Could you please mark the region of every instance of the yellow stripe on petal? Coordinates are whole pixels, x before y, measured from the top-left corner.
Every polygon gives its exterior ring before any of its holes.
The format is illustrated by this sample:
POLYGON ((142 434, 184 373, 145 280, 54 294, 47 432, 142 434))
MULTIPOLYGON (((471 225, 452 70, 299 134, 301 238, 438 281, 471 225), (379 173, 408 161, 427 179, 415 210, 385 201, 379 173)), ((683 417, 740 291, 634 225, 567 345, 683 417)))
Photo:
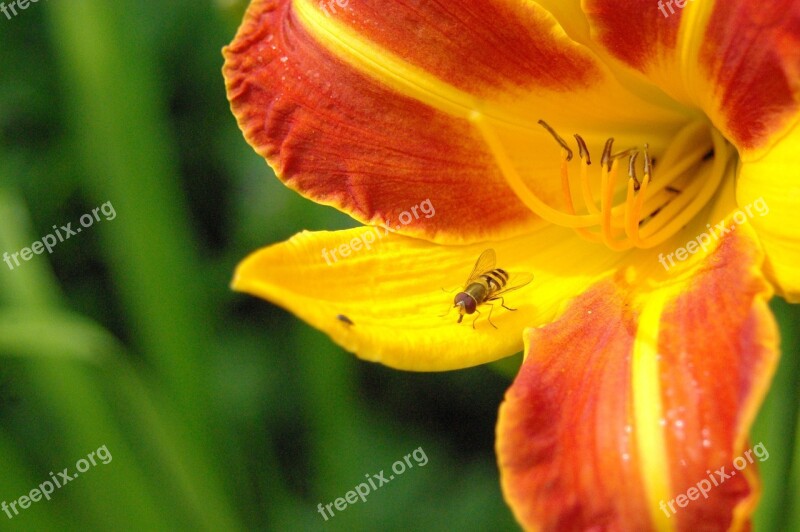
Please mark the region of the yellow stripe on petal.
POLYGON ((386 50, 378 48, 373 43, 366 41, 350 27, 340 23, 338 18, 325 15, 313 0, 299 0, 294 3, 299 18, 320 43, 338 57, 349 62, 359 70, 388 85, 399 94, 413 98, 433 108, 451 115, 466 118, 472 110, 480 106, 479 99, 474 95, 460 90, 425 71, 412 65, 386 50))
POLYGON ((633 348, 632 372, 633 400, 637 431, 637 443, 641 460, 642 480, 649 500, 650 518, 656 530, 663 531, 676 530, 672 522, 659 508, 659 501, 669 500, 671 491, 666 443, 664 439, 664 417, 662 409, 658 344, 660 321, 664 303, 664 293, 657 293, 649 296, 639 319, 639 323, 633 348))

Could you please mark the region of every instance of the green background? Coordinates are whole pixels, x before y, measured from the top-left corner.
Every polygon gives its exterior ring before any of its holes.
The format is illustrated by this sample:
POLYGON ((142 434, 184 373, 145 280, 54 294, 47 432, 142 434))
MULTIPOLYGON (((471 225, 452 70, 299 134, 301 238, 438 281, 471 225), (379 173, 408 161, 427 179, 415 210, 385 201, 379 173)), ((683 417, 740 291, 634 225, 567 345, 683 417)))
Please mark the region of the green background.
MULTIPOLYGON (((12 271, 0 262, 0 501, 13 501, 93 451, 105 445, 114 459, 107 465, 98 465, 11 520, 0 512, 0 529, 39 530, 451 530, 516 530, 516 525, 500 494, 493 445, 497 408, 519 361, 441 374, 405 373, 358 361, 299 320, 266 302, 231 292, 228 287, 235 265, 252 250, 287 238, 297 231, 351 227, 354 222, 334 210, 313 204, 284 188, 243 139, 228 108, 221 73, 221 47, 232 39, 246 4, 240 1, 103 2, 98 0, 40 1, 10 20, 0 14, 0 253, 18 250, 98 206, 110 200, 118 217, 100 222, 12 271), (325 523, 316 504, 327 504, 420 446, 428 459, 325 523)), ((800 455, 793 445, 798 433, 798 307, 775 301, 786 348, 776 383, 758 421, 754 442, 763 441, 771 456, 762 466, 765 495, 757 519, 758 530, 800 530, 800 455)))

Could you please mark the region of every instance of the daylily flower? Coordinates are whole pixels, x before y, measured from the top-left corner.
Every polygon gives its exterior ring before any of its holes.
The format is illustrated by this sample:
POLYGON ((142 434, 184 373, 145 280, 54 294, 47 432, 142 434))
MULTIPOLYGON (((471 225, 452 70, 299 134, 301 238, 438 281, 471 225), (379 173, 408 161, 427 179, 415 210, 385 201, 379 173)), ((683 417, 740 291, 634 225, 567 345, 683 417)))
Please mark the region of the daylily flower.
POLYGON ((776 326, 766 302, 775 292, 791 301, 800 301, 800 127, 800 2, 607 0, 474 1, 254 0, 233 43, 225 49, 224 73, 231 107, 246 138, 286 185, 316 202, 334 206, 368 226, 344 231, 303 233, 250 255, 237 269, 232 286, 285 307, 363 359, 406 370, 435 371, 468 367, 512 355, 524 347, 525 360, 499 412, 497 451, 504 495, 523 528, 549 530, 746 529, 760 493, 756 462, 733 475, 732 462, 750 448, 748 432, 779 359, 776 326), (483 318, 458 321, 449 289, 461 289, 479 254, 491 247, 502 270, 533 274, 534 281, 504 296, 509 308, 478 306, 483 318), (701 496, 688 490, 722 468, 729 474, 701 496), (410 215, 426 199, 436 209, 433 217, 410 215))

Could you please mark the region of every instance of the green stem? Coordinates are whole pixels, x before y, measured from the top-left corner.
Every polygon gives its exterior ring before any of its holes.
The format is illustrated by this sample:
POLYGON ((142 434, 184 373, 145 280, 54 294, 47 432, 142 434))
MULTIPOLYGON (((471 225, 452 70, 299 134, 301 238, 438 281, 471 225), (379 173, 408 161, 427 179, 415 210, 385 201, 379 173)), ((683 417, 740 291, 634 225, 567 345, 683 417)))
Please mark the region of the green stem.
POLYGON ((127 24, 124 18, 128 3, 113 4, 99 0, 87 0, 72 4, 55 3, 49 6, 54 28, 53 40, 60 55, 69 104, 77 124, 77 144, 84 149, 82 156, 88 172, 87 185, 98 205, 110 200, 117 217, 97 225, 116 286, 136 334, 137 347, 152 365, 195 430, 205 432, 203 412, 208 412, 207 382, 204 378, 210 336, 206 325, 213 320, 202 290, 201 279, 188 275, 185 266, 199 263, 193 236, 186 222, 189 217, 179 185, 180 175, 163 108, 156 102, 165 101, 155 75, 156 56, 150 45, 127 24))
POLYGON ((204 295, 202 279, 188 274, 187 266, 199 263, 194 237, 187 223, 190 218, 179 184, 180 174, 164 108, 159 103, 167 100, 156 76, 157 56, 150 41, 128 23, 128 10, 139 9, 133 2, 110 3, 100 0, 86 0, 72 4, 52 3, 48 11, 52 20, 54 49, 59 53, 70 108, 75 118, 77 140, 88 173, 87 184, 97 203, 112 202, 117 217, 98 226, 113 279, 134 334, 131 341, 147 360, 195 445, 196 461, 208 487, 218 486, 220 493, 232 493, 231 479, 223 474, 223 457, 213 460, 211 450, 221 447, 210 427, 225 424, 209 415, 215 411, 210 403, 209 348, 212 344, 209 324, 215 321, 204 295))
MULTIPOLYGON (((10 270, 4 262, 0 262, 0 298, 5 302, 16 301, 29 308, 45 308, 58 306, 62 298, 61 292, 47 261, 44 256, 34 256, 33 260, 16 265, 13 258, 9 258, 14 269, 10 270)), ((31 245, 31 240, 25 237, 30 233, 27 229, 31 225, 28 213, 22 201, 10 190, 0 187, 0 247, 0 253, 14 254, 23 248, 31 245)))
POLYGON ((762 487, 762 499, 754 517, 755 530, 800 530, 800 520, 795 519, 795 528, 787 527, 787 507, 795 503, 798 486, 791 487, 787 473, 792 465, 792 449, 796 456, 799 448, 795 446, 799 440, 789 427, 794 427, 798 414, 797 390, 800 385, 800 358, 797 353, 800 348, 800 335, 796 328, 800 314, 800 306, 787 304, 778 297, 770 303, 780 326, 781 340, 781 359, 771 387, 751 432, 751 441, 753 445, 761 442, 769 452, 769 458, 759 464, 762 487))

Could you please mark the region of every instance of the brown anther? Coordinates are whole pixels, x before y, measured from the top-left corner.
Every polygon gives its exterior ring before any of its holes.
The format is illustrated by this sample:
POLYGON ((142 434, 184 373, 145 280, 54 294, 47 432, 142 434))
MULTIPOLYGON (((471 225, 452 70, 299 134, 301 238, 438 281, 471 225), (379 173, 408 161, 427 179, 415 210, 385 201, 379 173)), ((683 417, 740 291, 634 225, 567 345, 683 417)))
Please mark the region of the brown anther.
POLYGON ((543 120, 541 118, 538 122, 538 124, 545 128, 558 143, 567 153, 566 161, 572 161, 573 153, 564 139, 558 135, 552 127, 543 120))
POLYGON ((644 145, 644 174, 650 176, 650 180, 652 183, 652 165, 651 160, 648 152, 649 146, 646 142, 644 145))
POLYGON ((613 148, 614 137, 612 137, 607 140, 604 147, 601 159, 601 165, 606 166, 610 172, 613 160, 611 153, 613 148))
POLYGON ((638 157, 639 151, 634 151, 631 155, 629 161, 629 165, 628 174, 630 178, 634 180, 634 190, 637 191, 639 190, 641 185, 637 178, 635 164, 638 157))
POLYGON ((591 165, 591 160, 589 151, 587 146, 583 138, 579 134, 575 134, 574 136, 577 142, 579 149, 579 154, 581 159, 585 160, 587 165, 591 165))

